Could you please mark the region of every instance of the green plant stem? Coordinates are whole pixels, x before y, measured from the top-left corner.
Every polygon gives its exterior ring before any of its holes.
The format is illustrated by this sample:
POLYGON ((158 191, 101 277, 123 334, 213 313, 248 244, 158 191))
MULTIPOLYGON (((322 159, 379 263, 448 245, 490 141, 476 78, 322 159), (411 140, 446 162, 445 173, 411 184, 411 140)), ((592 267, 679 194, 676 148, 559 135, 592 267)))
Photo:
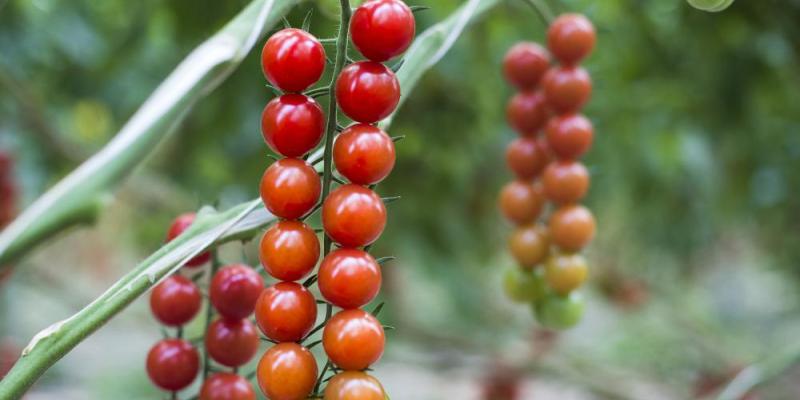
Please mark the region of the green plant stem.
POLYGON ((533 8, 545 24, 545 25, 549 25, 554 19, 554 14, 546 2, 542 0, 523 0, 533 8))

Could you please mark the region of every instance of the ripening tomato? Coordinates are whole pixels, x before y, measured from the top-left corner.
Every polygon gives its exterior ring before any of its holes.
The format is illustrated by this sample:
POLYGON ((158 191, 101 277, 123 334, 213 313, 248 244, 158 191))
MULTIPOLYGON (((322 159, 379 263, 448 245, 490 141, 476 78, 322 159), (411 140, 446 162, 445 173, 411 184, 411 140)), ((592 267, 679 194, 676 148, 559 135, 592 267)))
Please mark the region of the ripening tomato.
POLYGON ((257 330, 251 321, 247 319, 232 320, 220 318, 210 324, 206 333, 205 340, 205 345, 210 357, 220 364, 230 367, 237 367, 246 364, 256 353, 258 349, 260 340, 257 330))
POLYGON ((345 247, 358 247, 371 244, 379 237, 385 228, 387 215, 385 206, 381 198, 373 191, 367 188, 353 184, 345 184, 333 190, 325 200, 322 209, 322 222, 325 230, 331 239, 345 247))
POLYGON ((401 0, 371 0, 364 3, 356 9, 352 16, 350 27, 351 38, 356 48, 367 58, 373 61, 380 62, 386 61, 402 53, 410 46, 415 34, 415 20, 412 10, 401 0))
POLYGON ((318 201, 321 193, 321 183, 318 173, 309 163, 299 159, 285 158, 274 162, 265 172, 260 183, 260 192, 262 200, 269 211, 280 218, 289 219, 297 219, 310 211, 318 201))
POLYGON ((523 92, 519 92, 510 99, 506 111, 507 119, 511 127, 517 131, 521 136, 535 136, 545 125, 550 115, 550 111, 544 95, 541 91, 527 91, 523 92))
POLYGON ((380 182, 391 172, 395 163, 395 149, 394 142, 386 133, 376 126, 365 124, 355 124, 346 128, 336 139, 333 149, 333 158, 336 168, 342 175, 353 183, 361 185, 368 185, 380 182))
MULTIPOLYGON (((172 223, 167 233, 166 242, 169 242, 177 237, 192 225, 196 216, 196 213, 185 213, 178 216, 172 223)), ((197 267, 205 264, 210 260, 211 256, 210 252, 206 252, 198 255, 185 263, 186 267, 197 267)))
POLYGON ((230 319, 240 319, 248 317, 253 311, 257 300, 264 287, 263 278, 254 270, 245 264, 232 264, 219 269, 213 277, 209 287, 209 293, 210 301, 221 316, 230 319))
POLYGON ((287 28, 272 35, 267 41, 262 49, 261 60, 262 69, 267 79, 274 85, 287 92, 301 92, 319 80, 325 68, 326 60, 324 48, 317 38, 309 33, 299 29, 287 28))
POLYGON ((344 309, 358 308, 372 301, 380 290, 382 277, 380 266, 374 258, 363 250, 342 248, 329 253, 323 260, 320 266, 318 274, 318 283, 320 291, 324 298, 333 304, 344 309))
POLYGON ((566 296, 562 296, 557 294, 550 294, 532 304, 537 319, 544 327, 558 330, 571 328, 576 325, 581 319, 583 315, 585 306, 582 295, 579 292, 575 291, 566 296))
POLYGON ((181 275, 172 275, 167 278, 156 286, 152 291, 150 297, 150 304, 151 310, 158 321, 167 326, 178 326, 186 324, 194 318, 200 309, 202 304, 202 296, 200 291, 196 285, 189 279, 181 275))
POLYGON ((285 281, 295 281, 308 275, 314 268, 319 258, 320 252, 320 245, 316 233, 306 224, 299 221, 288 220, 278 222, 265 232, 260 243, 260 260, 265 269, 269 274, 277 279, 285 281))
POLYGON ((593 139, 593 126, 589 120, 580 114, 570 114, 568 115, 558 116, 550 119, 546 129, 546 137, 552 151, 559 159, 568 160, 578 159, 586 153, 592 145, 593 139))
POLYGON ((336 88, 337 101, 343 113, 355 121, 365 123, 375 123, 390 115, 398 105, 400 97, 400 85, 394 73, 384 65, 377 62, 363 61, 350 64, 344 68, 337 79, 336 88))
POLYGON ((589 243, 594 237, 596 226, 595 220, 591 212, 586 208, 580 205, 567 205, 559 208, 552 214, 549 220, 549 230, 552 243, 561 249, 568 252, 579 251, 589 243))
POLYGON ((595 29, 591 22, 583 15, 570 13, 561 15, 552 22, 547 33, 548 46, 550 50, 562 65, 574 65, 589 55, 594 47, 596 39, 595 29))
POLYGON ((153 383, 160 388, 167 391, 178 391, 187 387, 193 382, 199 371, 199 364, 200 360, 198 352, 190 342, 182 339, 164 339, 155 344, 150 350, 147 356, 146 367, 148 375, 153 383))
POLYGON ((588 272, 587 264, 584 258, 578 254, 559 254, 549 257, 545 265, 545 277, 549 287, 558 294, 565 295, 581 286, 586 279, 588 272))
POLYGON ((547 199, 557 204, 566 204, 575 203, 583 199, 588 191, 590 183, 589 173, 582 163, 570 161, 560 161, 549 164, 543 173, 542 180, 544 194, 547 199))
POLYGON ((506 268, 503 278, 503 286, 506 294, 512 301, 523 303, 528 303, 542 298, 547 293, 547 283, 545 280, 543 268, 536 268, 532 270, 528 270, 517 267, 506 268))
POLYGON ((524 91, 535 89, 550 65, 550 56, 546 49, 534 42, 520 42, 511 47, 504 57, 503 64, 503 69, 506 80, 518 89, 524 91))
POLYGON ((544 169, 550 161, 551 157, 546 147, 536 138, 526 137, 522 137, 514 140, 508 145, 506 153, 506 160, 509 167, 514 173, 519 180, 530 180, 538 176, 544 169))
POLYGON ((541 187, 533 183, 516 180, 505 185, 501 190, 499 198, 499 204, 501 211, 506 218, 514 224, 519 225, 530 223, 535 221, 541 213, 545 202, 541 187))
POLYGON ((540 225, 532 225, 519 227, 515 229, 509 238, 509 248, 512 255, 521 267, 527 269, 532 269, 545 260, 549 252, 550 241, 547 232, 546 228, 540 225))
POLYGON ((317 308, 316 301, 312 293, 302 285, 294 282, 279 282, 265 289, 259 298, 255 310, 256 322, 263 333, 269 338, 279 342, 295 342, 300 340, 313 328, 317 315, 317 308))
POLYGON ((342 310, 333 316, 326 325, 323 331, 323 346, 332 363, 345 370, 362 370, 379 360, 383 353, 385 344, 385 334, 381 323, 372 315, 360 309, 342 310))
POLYGON ((233 373, 219 372, 208 377, 202 385, 199 396, 199 400, 256 400, 256 395, 252 386, 248 380, 243 377, 233 373))
POLYGON ((317 379, 318 368, 313 355, 308 349, 296 343, 279 343, 267 350, 258 363, 256 374, 257 380, 262 391, 269 400, 305 400, 312 392, 317 379))
POLYGON ((345 371, 337 374, 328 382, 324 392, 324 400, 386 400, 386 394, 380 382, 375 378, 362 371, 345 371))
POLYGON ((263 110, 261 120, 261 130, 265 141, 273 151, 287 157, 299 157, 305 154, 319 144, 324 134, 325 122, 323 111, 319 105, 313 98, 300 94, 286 94, 271 100, 263 110))
POLYGON ((589 74, 582 67, 555 67, 550 69, 543 79, 544 93, 548 107, 558 114, 569 114, 577 111, 589 100, 592 89, 592 83, 589 74))

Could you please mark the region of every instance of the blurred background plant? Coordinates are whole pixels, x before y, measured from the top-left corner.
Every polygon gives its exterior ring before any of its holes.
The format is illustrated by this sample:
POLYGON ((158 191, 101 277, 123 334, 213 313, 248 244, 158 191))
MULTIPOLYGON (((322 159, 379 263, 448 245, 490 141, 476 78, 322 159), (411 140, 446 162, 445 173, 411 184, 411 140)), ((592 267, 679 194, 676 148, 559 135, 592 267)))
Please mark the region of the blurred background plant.
MULTIPOLYGON (((586 63, 596 85, 586 113, 595 123, 597 137, 586 161, 594 174, 588 204, 597 214, 599 234, 589 253, 591 273, 586 318, 576 329, 559 335, 537 330, 529 311, 505 301, 499 280, 503 269, 513 264, 504 248, 506 230, 496 210, 495 193, 508 176, 503 167, 505 144, 514 137, 504 120, 505 102, 511 92, 498 70, 503 54, 516 40, 544 40, 544 25, 523 1, 506 1, 465 32, 445 59, 427 73, 397 115, 391 134, 407 136, 398 145, 398 165, 381 188, 381 194, 404 196, 389 206, 389 229, 375 247, 375 254, 399 257, 385 268, 385 322, 398 328, 390 333, 388 353, 375 371, 394 399, 482 399, 482 393, 516 393, 517 398, 629 398, 633 399, 738 398, 799 398, 800 331, 798 198, 800 153, 798 85, 800 81, 800 1, 737 2, 722 13, 706 13, 678 0, 567 0, 553 3, 556 10, 585 12, 598 28, 598 47, 586 63)), ((184 56, 239 11, 247 2, 158 2, 11 0, 0 3, 0 148, 14 160, 13 179, 19 210, 101 147, 184 56)), ((211 203, 224 208, 255 197, 255 186, 268 162, 257 125, 262 106, 272 95, 260 75, 257 51, 253 51, 233 75, 193 109, 181 126, 125 184, 94 228, 70 231, 48 242, 19 263, 25 264, 0 287, 0 366, 38 330, 84 306, 163 242, 166 228, 175 215, 211 203)), ((140 300, 57 364, 31 392, 30 399, 61 398, 157 398, 143 371, 145 352, 160 332, 148 315, 147 302, 140 300)), ((298 26, 310 6, 316 9, 311 31, 321 37, 333 36, 335 1, 306 2, 288 16, 298 26)), ((420 30, 448 16, 462 1, 408 2, 433 8, 417 14, 420 30)), ((258 262, 252 245, 224 247, 223 260, 258 262)))

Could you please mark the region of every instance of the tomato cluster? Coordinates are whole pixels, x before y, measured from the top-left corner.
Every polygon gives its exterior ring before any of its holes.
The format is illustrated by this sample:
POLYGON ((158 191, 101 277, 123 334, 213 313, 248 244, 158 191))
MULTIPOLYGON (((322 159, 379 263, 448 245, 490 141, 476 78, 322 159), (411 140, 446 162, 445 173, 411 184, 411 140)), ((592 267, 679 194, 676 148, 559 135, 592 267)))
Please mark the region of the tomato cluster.
POLYGON ((0 151, 0 228, 11 222, 16 212, 17 185, 12 173, 13 165, 13 160, 10 154, 4 151, 0 151))
POLYGON ((579 252, 594 238, 595 220, 591 212, 579 203, 587 194, 590 182, 589 170, 578 160, 591 148, 594 133, 592 123, 579 112, 590 96, 592 87, 589 75, 579 64, 593 49, 596 38, 593 25, 585 16, 565 13, 552 22, 547 33, 547 49, 535 43, 523 42, 514 45, 507 53, 503 62, 503 71, 506 78, 519 92, 512 97, 507 106, 508 123, 521 135, 509 144, 506 154, 507 163, 516 179, 505 185, 500 192, 499 203, 503 215, 516 227, 509 238, 509 250, 519 266, 506 271, 504 286, 509 297, 515 301, 531 303, 538 320, 546 327, 558 329, 568 328, 578 323, 583 313, 583 300, 576 290, 587 277, 587 263, 579 252), (559 63, 551 66, 551 55, 559 63))

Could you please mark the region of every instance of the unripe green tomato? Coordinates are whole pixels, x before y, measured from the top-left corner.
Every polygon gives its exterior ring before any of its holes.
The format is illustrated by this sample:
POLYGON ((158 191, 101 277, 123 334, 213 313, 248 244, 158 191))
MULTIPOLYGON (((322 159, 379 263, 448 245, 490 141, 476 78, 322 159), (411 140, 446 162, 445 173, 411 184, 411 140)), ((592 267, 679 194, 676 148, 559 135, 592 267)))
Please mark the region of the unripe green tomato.
POLYGON ((704 11, 713 12, 718 12, 724 10, 730 6, 735 0, 687 0, 690 5, 696 8, 704 11))
POLYGON ((544 270, 541 268, 536 268, 531 271, 514 266, 505 270, 503 278, 503 285, 506 295, 515 302, 526 303, 538 300, 545 295, 547 288, 547 284, 544 277, 544 270))
POLYGON ((533 307, 536 317, 540 324, 547 328, 561 330, 570 328, 576 325, 581 319, 584 312, 585 304, 582 295, 578 292, 573 292, 566 296, 561 296, 553 293, 549 293, 543 298, 533 303, 533 307))

